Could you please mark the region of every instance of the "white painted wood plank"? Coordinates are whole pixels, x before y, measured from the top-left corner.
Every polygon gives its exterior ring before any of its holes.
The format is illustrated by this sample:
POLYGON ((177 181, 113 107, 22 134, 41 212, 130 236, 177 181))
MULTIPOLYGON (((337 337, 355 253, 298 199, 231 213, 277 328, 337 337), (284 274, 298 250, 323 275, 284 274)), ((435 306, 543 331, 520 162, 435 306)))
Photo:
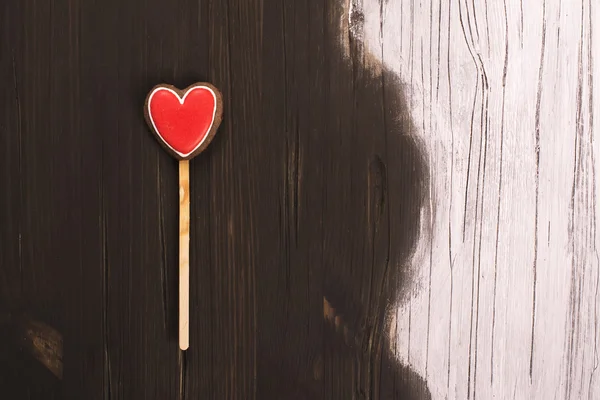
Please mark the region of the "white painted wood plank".
POLYGON ((397 72, 409 90, 412 117, 428 157, 430 177, 429 207, 423 211, 423 231, 412 261, 420 275, 414 297, 398 306, 395 352, 425 377, 435 399, 526 399, 600 399, 598 314, 600 307, 597 214, 598 126, 600 86, 592 77, 599 76, 600 37, 593 23, 600 20, 599 4, 592 0, 550 0, 530 2, 515 0, 410 0, 402 1, 350 0, 352 12, 364 13, 364 26, 349 31, 365 42, 372 59, 397 72))

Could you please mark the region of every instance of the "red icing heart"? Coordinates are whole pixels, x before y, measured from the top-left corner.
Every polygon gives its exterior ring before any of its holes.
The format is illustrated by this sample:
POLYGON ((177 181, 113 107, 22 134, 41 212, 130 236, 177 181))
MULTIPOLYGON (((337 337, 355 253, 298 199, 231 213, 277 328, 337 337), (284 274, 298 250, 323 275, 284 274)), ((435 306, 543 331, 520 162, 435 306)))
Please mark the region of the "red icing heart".
POLYGON ((146 106, 146 115, 149 124, 166 147, 173 152, 176 157, 183 159, 190 158, 210 140, 220 121, 218 93, 214 88, 201 84, 197 84, 190 87, 183 92, 169 86, 158 86, 152 90, 147 99, 146 106))

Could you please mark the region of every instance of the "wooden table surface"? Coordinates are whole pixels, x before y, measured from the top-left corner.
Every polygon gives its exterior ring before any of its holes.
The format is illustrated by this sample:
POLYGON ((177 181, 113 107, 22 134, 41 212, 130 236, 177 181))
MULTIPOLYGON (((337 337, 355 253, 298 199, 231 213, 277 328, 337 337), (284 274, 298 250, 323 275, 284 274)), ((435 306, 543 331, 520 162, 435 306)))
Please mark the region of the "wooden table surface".
POLYGON ((0 9, 0 395, 7 399, 408 399, 600 399, 598 310, 600 305, 596 189, 598 96, 598 31, 591 28, 599 7, 592 1, 543 0, 531 4, 516 0, 486 2, 421 0, 102 0, 3 0, 0 9), (178 349, 178 163, 160 147, 144 122, 143 105, 147 91, 162 81, 183 88, 196 81, 212 82, 223 93, 224 121, 209 148, 191 162, 190 350, 178 349))

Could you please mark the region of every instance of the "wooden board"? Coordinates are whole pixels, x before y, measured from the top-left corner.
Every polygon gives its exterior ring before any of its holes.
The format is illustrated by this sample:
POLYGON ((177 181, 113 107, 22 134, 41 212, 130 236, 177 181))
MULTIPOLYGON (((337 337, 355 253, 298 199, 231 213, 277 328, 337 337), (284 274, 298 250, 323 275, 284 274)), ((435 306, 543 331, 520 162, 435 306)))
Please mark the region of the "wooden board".
POLYGON ((194 1, 56 1, 8 0, 0 3, 0 280, 0 352, 0 393, 10 399, 459 399, 522 398, 593 399, 600 396, 598 341, 599 275, 596 228, 597 85, 598 30, 591 25, 600 15, 594 2, 426 0, 194 1), (223 94, 223 123, 210 147, 190 163, 190 346, 186 353, 178 351, 178 166, 149 133, 142 111, 145 96, 156 83, 168 82, 182 88, 196 81, 212 82, 223 94))
POLYGON ((353 29, 362 38, 376 62, 372 70, 378 72, 377 62, 399 74, 410 90, 410 110, 420 142, 426 150, 429 175, 429 191, 418 248, 412 259, 421 283, 410 301, 397 307, 397 355, 425 377, 434 398, 464 399, 475 398, 591 399, 600 397, 598 312, 600 307, 596 188, 597 182, 598 123, 594 124, 594 114, 598 115, 598 86, 593 79, 600 71, 597 58, 600 53, 598 30, 592 26, 599 16, 596 2, 548 0, 533 2, 510 0, 486 2, 425 0, 397 2, 351 2, 349 11, 363 15, 353 29))

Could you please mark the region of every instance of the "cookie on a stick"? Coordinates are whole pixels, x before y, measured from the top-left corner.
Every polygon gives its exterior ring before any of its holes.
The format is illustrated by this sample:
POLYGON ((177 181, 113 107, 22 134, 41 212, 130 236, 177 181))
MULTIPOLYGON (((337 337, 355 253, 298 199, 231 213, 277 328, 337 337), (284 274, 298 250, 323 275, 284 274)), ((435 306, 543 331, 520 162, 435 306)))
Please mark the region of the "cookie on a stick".
POLYGON ((179 219, 179 342, 181 350, 186 350, 189 346, 189 251, 190 201, 189 178, 189 160, 203 151, 209 144, 214 136, 222 118, 222 102, 220 93, 215 87, 207 83, 196 83, 183 90, 178 89, 171 85, 161 84, 154 87, 147 96, 144 108, 145 117, 148 124, 162 146, 172 155, 179 160, 179 196, 180 200, 179 219))

